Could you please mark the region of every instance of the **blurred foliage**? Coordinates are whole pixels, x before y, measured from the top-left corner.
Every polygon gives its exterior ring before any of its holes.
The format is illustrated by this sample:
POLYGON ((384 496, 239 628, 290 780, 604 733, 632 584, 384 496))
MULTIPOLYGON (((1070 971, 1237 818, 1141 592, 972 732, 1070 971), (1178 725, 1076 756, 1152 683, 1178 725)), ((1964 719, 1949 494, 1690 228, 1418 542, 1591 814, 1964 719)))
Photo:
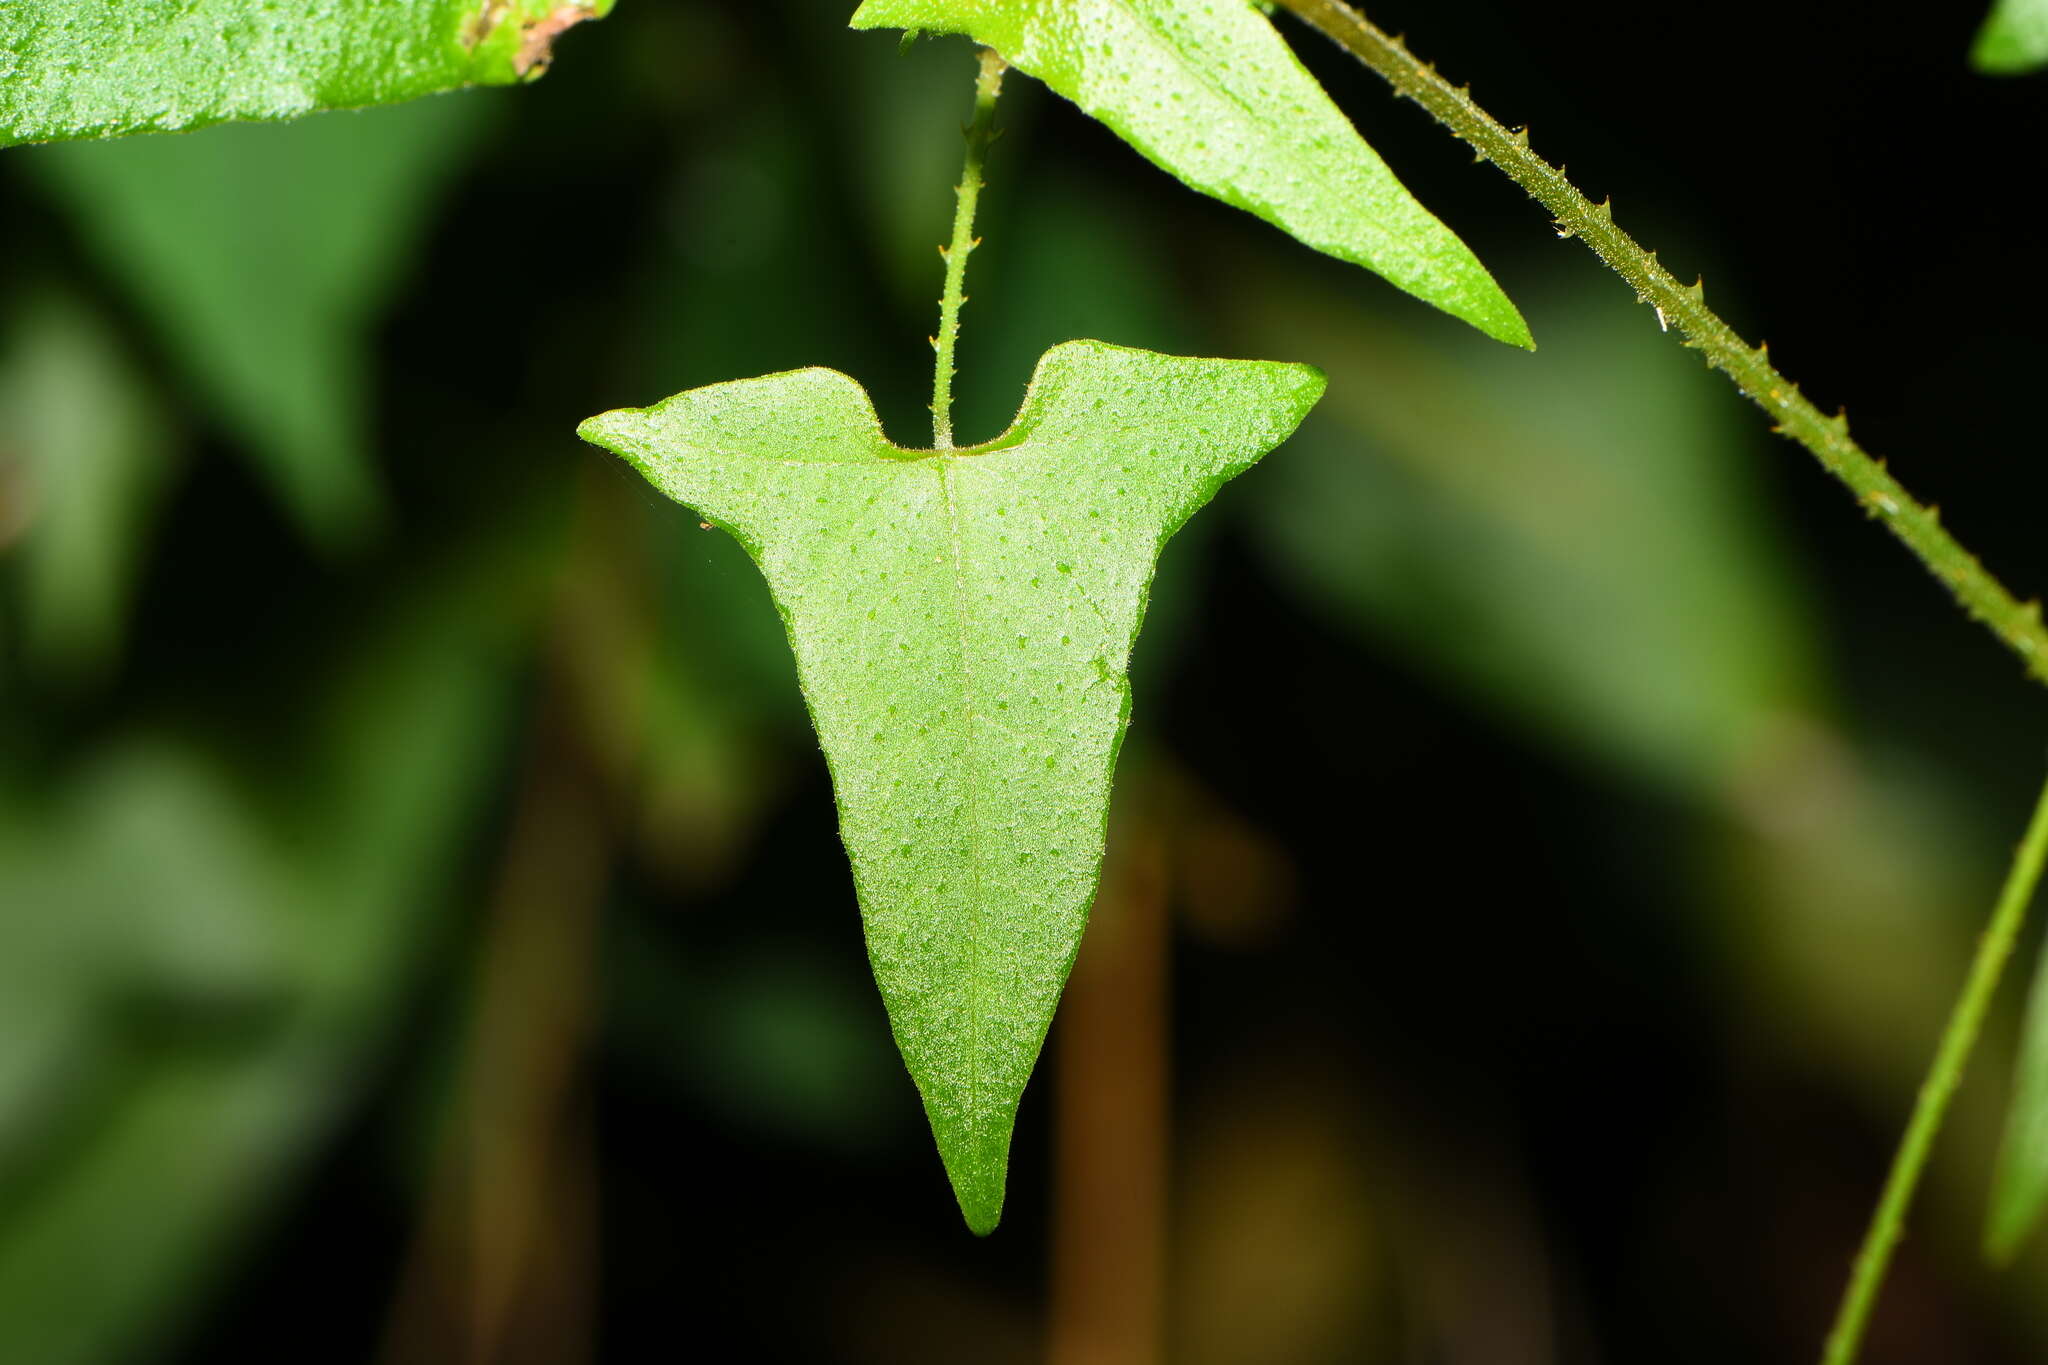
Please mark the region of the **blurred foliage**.
POLYGON ((373 324, 402 285, 416 236, 462 156, 474 147, 491 104, 473 97, 422 101, 399 108, 318 118, 297 125, 236 127, 169 139, 133 139, 16 151, 12 157, 45 176, 110 269, 154 322, 161 343, 234 431, 306 529, 332 546, 362 535, 378 506, 366 449, 374 398, 367 381, 373 324))
POLYGON ((75 685, 89 684, 109 667, 123 635, 139 563, 146 557, 157 507, 180 454, 179 432, 146 380, 135 369, 110 324, 77 297, 54 293, 22 300, 0 355, 0 430, 10 433, 12 463, 0 471, 15 524, 0 530, 0 540, 18 540, 23 657, 31 666, 75 685))
MULTIPOLYGON (((0 1359, 53 1364, 400 1359, 436 1222, 504 1229, 562 1295, 532 1295, 499 1360, 636 1359, 693 1334, 752 1360, 1042 1360, 1046 1191, 1075 1176, 1048 1155, 1047 1114, 1085 1104, 1059 1066, 1025 1095, 1009 1226, 982 1245, 960 1234, 873 990, 827 789, 768 593, 740 551, 573 439, 586 413, 722 379, 820 363, 861 375, 897 439, 925 430, 931 315, 973 64, 963 43, 844 33, 846 4, 640 0, 532 87, 289 125, 0 153, 0 568, 0 1359), (593 964, 494 976, 532 844, 515 814, 537 786, 596 830, 596 852, 555 869, 602 921, 593 964), (544 1168, 493 1198, 467 1181, 504 1138, 544 1168), (484 1080, 559 1057, 560 1080, 491 1110, 484 1080)), ((1174 913, 1168 1343, 1191 1361, 1805 1360, 1816 1342, 2040 763, 2036 698, 1923 580, 1599 271, 1424 123, 1307 43, 1300 50, 1386 157, 1523 297, 1544 349, 1522 357, 1175 185, 1026 79, 1007 89, 963 342, 962 435, 993 435, 1045 347, 1076 335, 1173 352, 1315 362, 1332 378, 1324 412, 1217 501, 1165 557, 1140 660, 1134 750, 1175 794, 1147 810, 1174 913)), ((1869 23, 1846 3, 1780 11, 1781 43, 1690 19, 1674 65, 1629 61, 1637 8, 1383 5, 1378 14, 1646 218, 1644 235, 1727 289, 1716 297, 1874 441, 2016 587, 2046 583, 2033 449, 2037 219, 2016 166, 2039 166, 2038 93, 1961 69, 1972 13, 1939 16, 1939 34, 1869 23), (1880 213, 1910 155, 1968 189, 1944 215, 1880 213), (1672 94, 1735 70, 1775 98, 1699 109, 1672 94), (1797 178, 1735 151, 1801 138, 1797 178)), ((2003 1277, 1974 1268, 2018 1017, 2015 992, 1971 1074, 1877 1330, 1895 1361, 2033 1361, 2048 1342, 2048 1264, 2037 1244, 2003 1277)))
POLYGON ((1530 360, 1417 338, 1382 310, 1315 311, 1311 286, 1276 269, 1238 274, 1232 301, 1261 345, 1305 347, 1358 379, 1337 389, 1286 460, 1256 485, 1264 495, 1261 542, 1294 583, 1362 624, 1390 632, 1455 683, 1590 753, 1678 792, 1712 794, 1763 740, 1756 730, 1805 713, 1818 703, 1812 627, 1780 546, 1761 520, 1747 470, 1726 455, 1750 416, 1681 349, 1656 345, 1625 293, 1551 298, 1543 352, 1530 360), (1575 380, 1598 374, 1605 401, 1589 405, 1575 380))
POLYGON ((2048 0, 1997 0, 1992 12, 1979 32, 1972 53, 1972 60, 1979 70, 1995 75, 2014 75, 2033 71, 2048 63, 2048 0))
POLYGON ((1986 1230, 1987 1252, 2000 1263, 2013 1259, 2037 1228, 2048 1205, 2048 963, 2037 964, 2015 1074, 2012 1103, 2003 1139, 1986 1230))
POLYGON ((10 1353, 55 1364, 129 1358, 198 1300, 300 1164, 298 1154, 332 1119, 391 1025, 391 1014, 445 911, 452 857, 479 805, 501 703, 506 624, 472 595, 401 606, 364 644, 362 659, 322 680, 270 780, 237 774, 204 744, 148 732, 116 737, 52 788, 9 787, 0 853, 0 995, 0 1209, 0 1321, 10 1353))

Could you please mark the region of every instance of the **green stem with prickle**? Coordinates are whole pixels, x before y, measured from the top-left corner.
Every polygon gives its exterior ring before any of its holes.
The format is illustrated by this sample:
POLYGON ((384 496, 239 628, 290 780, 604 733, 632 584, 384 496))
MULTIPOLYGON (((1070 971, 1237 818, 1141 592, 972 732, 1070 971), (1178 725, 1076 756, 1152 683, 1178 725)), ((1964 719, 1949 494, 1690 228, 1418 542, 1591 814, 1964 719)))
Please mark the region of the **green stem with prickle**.
POLYGON ((1823 1355, 1823 1365, 1852 1365, 1897 1243, 1903 1237, 1905 1216, 2005 966, 2010 957, 2048 858, 2048 790, 2044 790, 2014 861, 1991 921, 1981 940, 1965 986, 1943 1034, 1864 1241, 1823 1355))
POLYGON ((1776 421, 1776 430, 1800 443, 1947 586, 1969 615, 1987 626, 2019 656, 2033 678, 2048 684, 2048 638, 2039 601, 2020 602, 1941 526, 1938 510, 1918 503, 1884 467, 1851 439, 1845 417, 1824 415, 1769 362, 1766 347, 1751 348, 1705 304, 1701 285, 1682 286, 1656 259, 1613 222, 1610 203, 1592 204, 1561 172, 1531 151, 1526 130, 1511 132, 1408 49, 1341 0, 1279 0, 1285 6, 1346 49, 1498 167, 1552 213, 1562 234, 1577 236, 1657 311, 1661 322, 1678 332, 1776 421))
POLYGON ((981 50, 973 119, 967 130, 967 149, 962 179, 956 191, 956 209, 951 244, 940 249, 946 264, 938 332, 933 341, 936 354, 932 408, 935 449, 953 450, 952 391, 961 308, 966 301, 963 289, 967 261, 980 239, 973 237, 973 225, 983 178, 983 162, 993 135, 994 110, 1006 65, 1003 58, 989 48, 981 50))
MULTIPOLYGON (((1963 608, 2011 647, 2034 679, 2048 684, 2048 638, 2038 600, 2022 604, 1941 526, 1937 509, 1922 505, 1850 436, 1844 416, 1826 417, 1769 362, 1766 347, 1752 348, 1706 305, 1700 284, 1685 287, 1613 221, 1610 203, 1594 204, 1530 147, 1526 130, 1509 131, 1436 71, 1341 0, 1279 0, 1427 110, 1551 212, 1561 233, 1581 239, 1680 335, 1776 421, 1776 430, 1799 442, 1949 588, 1963 608)), ((1923 1084, 1825 1348, 1822 1365, 1852 1365, 1905 1222, 1909 1207, 2048 859, 2048 789, 2044 791, 1923 1084)))

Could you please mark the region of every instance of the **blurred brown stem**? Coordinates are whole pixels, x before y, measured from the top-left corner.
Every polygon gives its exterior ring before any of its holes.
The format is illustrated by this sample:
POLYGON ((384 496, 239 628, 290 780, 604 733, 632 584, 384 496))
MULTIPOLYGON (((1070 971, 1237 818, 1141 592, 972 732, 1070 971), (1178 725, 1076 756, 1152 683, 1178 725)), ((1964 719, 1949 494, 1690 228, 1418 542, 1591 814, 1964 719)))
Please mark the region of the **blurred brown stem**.
POLYGON ((1168 951, 1165 850, 1141 823, 1134 822, 1110 859, 1087 939, 1063 998, 1059 1025, 1049 1361, 1054 1365, 1154 1365, 1163 1358, 1167 1150, 1168 951))
POLYGON ((422 1222, 386 1340, 386 1365, 570 1365, 590 1358, 595 1261, 595 1194, 590 1169, 588 1119, 574 1093, 590 1027, 595 931, 608 862, 595 783, 555 707, 542 706, 485 931, 468 1052, 422 1222))

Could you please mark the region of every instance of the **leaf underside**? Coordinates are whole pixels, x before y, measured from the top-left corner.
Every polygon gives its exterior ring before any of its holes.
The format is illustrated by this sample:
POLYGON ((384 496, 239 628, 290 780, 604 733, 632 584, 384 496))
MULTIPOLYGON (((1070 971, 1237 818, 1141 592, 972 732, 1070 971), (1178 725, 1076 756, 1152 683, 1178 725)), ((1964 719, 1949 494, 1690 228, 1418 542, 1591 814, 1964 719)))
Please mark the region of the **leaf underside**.
POLYGON ((1972 61, 1978 70, 1991 74, 2014 75, 2034 71, 2048 65, 2048 0, 2000 0, 1978 35, 1972 51, 1972 61))
POLYGON ((576 22, 608 13, 614 0, 294 0, 189 0, 170 6, 159 0, 14 0, 0 5, 0 145, 196 128, 227 121, 289 119, 320 110, 392 103, 467 85, 504 85, 530 78, 544 68, 553 38, 576 22))
POLYGON ((1100 870, 1112 773, 1131 702, 1126 669, 1160 548, 1221 485, 1285 439, 1322 394, 1323 376, 1305 365, 1173 357, 1080 340, 1055 347, 1041 359, 1014 425, 992 443, 952 452, 914 451, 890 445, 862 388, 842 373, 812 368, 689 391, 650 408, 614 411, 584 422, 580 435, 627 458, 659 489, 734 533, 763 571, 786 625, 806 697, 831 770, 873 968, 965 1218, 981 1234, 999 1221, 1014 1116, 1086 923, 1100 870))
POLYGON ((1190 187, 1258 216, 1325 254, 1366 267, 1399 287, 1511 345, 1532 346, 1525 321, 1467 246, 1414 199, 1308 72, 1268 20, 1245 0, 865 0, 852 19, 853 28, 903 27, 962 34, 990 47, 1112 129, 1140 153, 1190 187))

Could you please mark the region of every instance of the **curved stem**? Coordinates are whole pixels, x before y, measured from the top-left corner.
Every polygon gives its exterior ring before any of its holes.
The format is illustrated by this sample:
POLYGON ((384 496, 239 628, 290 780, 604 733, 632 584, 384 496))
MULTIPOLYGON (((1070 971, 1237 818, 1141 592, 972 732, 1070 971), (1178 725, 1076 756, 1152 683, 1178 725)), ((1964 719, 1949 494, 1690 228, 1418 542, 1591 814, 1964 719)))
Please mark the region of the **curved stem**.
POLYGON ((2048 789, 2044 789, 1988 926, 1983 935, 1963 991, 1952 1012, 1891 1169, 1823 1353, 1823 1365, 1849 1365, 1854 1360, 1893 1253, 1904 1232, 1905 1215, 2006 964, 2009 959, 2048 858, 2048 789))
POLYGON ((973 225, 982 179, 983 162, 992 138, 994 109, 1006 64, 994 50, 985 48, 981 50, 973 120, 966 131, 967 148, 962 180, 956 190, 956 208, 951 245, 939 248, 946 264, 938 335, 932 340, 936 354, 932 409, 935 449, 954 449, 951 413, 955 357, 961 309, 967 298, 962 292, 967 261, 980 240, 973 236, 973 225))
POLYGON ((1705 304, 1701 285, 1683 286, 1612 220, 1611 202, 1593 204, 1555 168, 1531 151, 1526 128, 1512 132, 1474 103, 1467 88, 1456 87, 1342 0, 1279 0, 1282 4, 1346 49, 1497 166, 1552 213, 1562 235, 1578 236, 1656 310, 1661 322, 1677 331, 1777 422, 1776 430, 1800 443, 1945 584, 1970 616, 1986 625, 2020 657, 2035 680, 2048 684, 2048 637, 2038 600, 2022 604, 1940 525, 1938 509, 1923 506, 1850 437, 1845 416, 1825 416, 1770 364, 1766 347, 1751 348, 1705 304))

